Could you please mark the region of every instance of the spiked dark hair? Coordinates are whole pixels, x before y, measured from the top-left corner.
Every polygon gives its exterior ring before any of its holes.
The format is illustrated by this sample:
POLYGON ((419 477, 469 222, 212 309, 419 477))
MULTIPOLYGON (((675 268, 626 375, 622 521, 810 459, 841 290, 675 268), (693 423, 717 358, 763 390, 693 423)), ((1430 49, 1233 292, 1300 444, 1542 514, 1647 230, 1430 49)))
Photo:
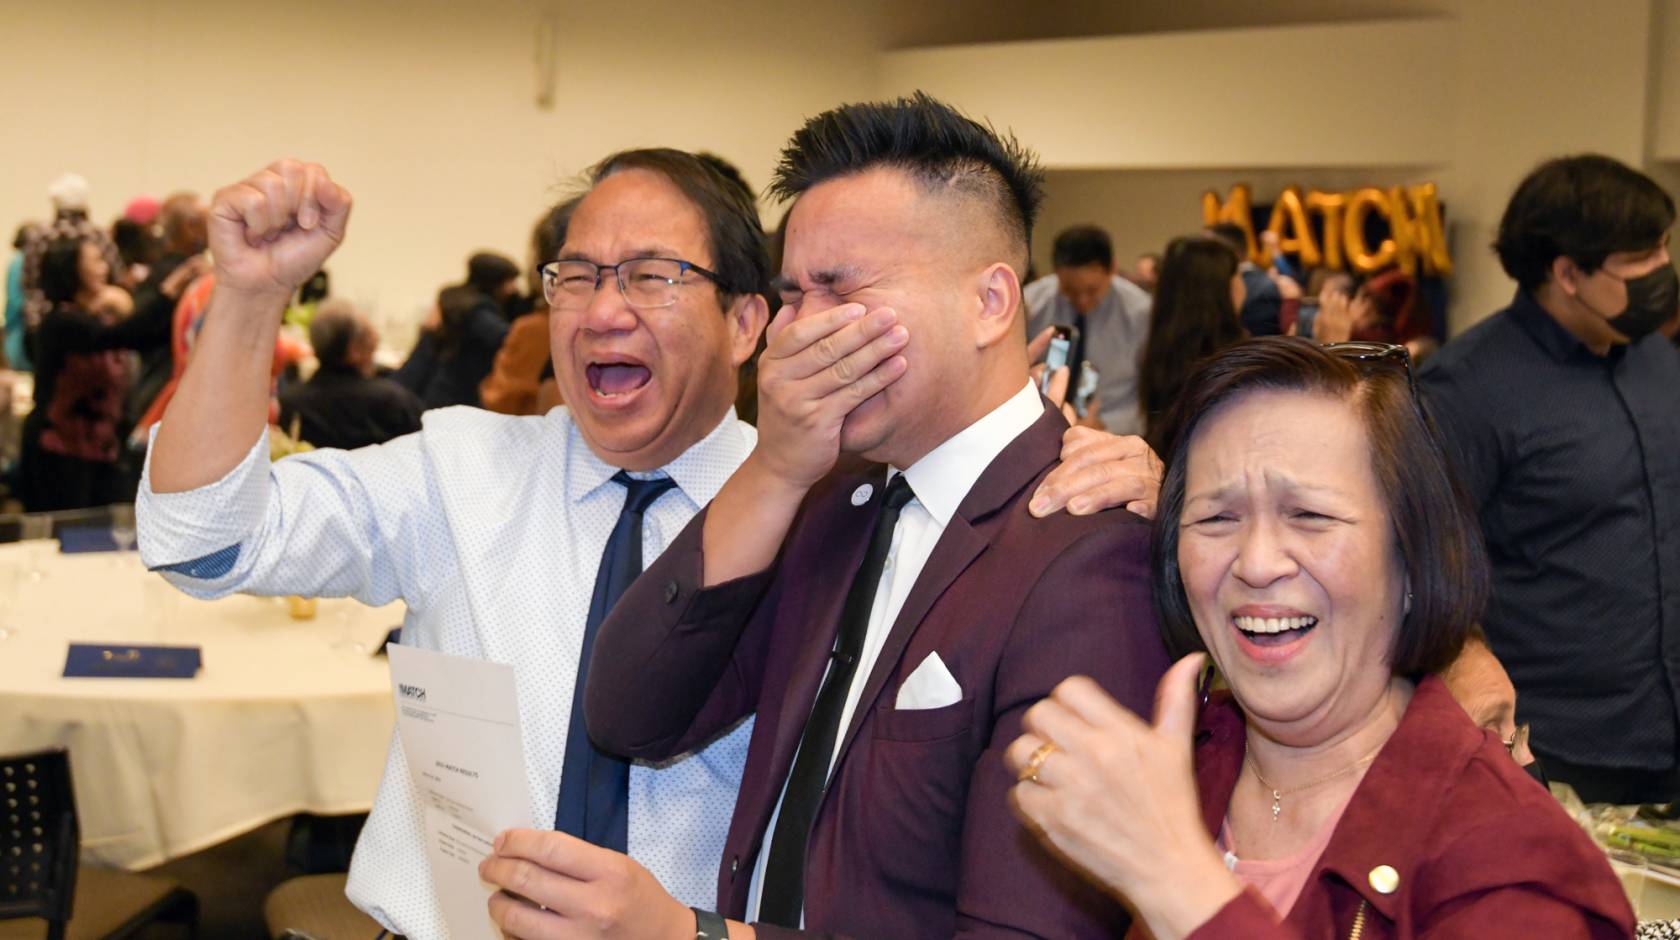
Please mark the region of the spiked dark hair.
POLYGON ((1019 240, 1024 267, 1033 225, 1043 198, 1043 174, 1034 155, 1011 135, 966 117, 950 106, 920 91, 894 101, 847 104, 814 117, 795 133, 782 152, 769 192, 780 198, 794 198, 825 181, 879 167, 904 170, 931 191, 954 191, 984 201, 992 208, 1003 230, 1019 240))

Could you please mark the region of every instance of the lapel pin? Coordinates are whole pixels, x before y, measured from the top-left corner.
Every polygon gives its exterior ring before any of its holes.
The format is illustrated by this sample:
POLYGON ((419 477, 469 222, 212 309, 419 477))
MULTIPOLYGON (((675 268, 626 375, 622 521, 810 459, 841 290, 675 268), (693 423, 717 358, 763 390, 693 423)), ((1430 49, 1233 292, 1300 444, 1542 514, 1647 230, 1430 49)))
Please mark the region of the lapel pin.
POLYGON ((854 490, 851 496, 851 503, 856 507, 860 507, 864 505, 871 499, 873 492, 873 486, 869 484, 862 484, 854 490))

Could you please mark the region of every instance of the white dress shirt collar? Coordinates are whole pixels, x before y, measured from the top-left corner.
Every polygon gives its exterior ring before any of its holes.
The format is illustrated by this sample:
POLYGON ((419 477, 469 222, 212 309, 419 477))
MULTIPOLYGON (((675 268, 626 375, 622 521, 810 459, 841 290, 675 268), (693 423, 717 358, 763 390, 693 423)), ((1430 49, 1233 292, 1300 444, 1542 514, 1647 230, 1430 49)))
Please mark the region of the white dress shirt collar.
MULTIPOLYGON (((737 465, 741 450, 741 426, 732 407, 709 434, 660 470, 649 473, 632 472, 631 477, 642 478, 669 476, 694 504, 704 507, 715 497, 731 473, 725 471, 737 465)), ((575 504, 588 498, 608 482, 622 469, 603 459, 592 450, 573 419, 567 421, 569 466, 566 478, 568 499, 575 504)), ((752 449, 749 441, 746 450, 752 449)))
POLYGON ((904 471, 916 498, 943 529, 984 470, 1011 442, 1042 416, 1044 407, 1037 390, 1030 379, 1019 392, 982 418, 942 443, 904 471))

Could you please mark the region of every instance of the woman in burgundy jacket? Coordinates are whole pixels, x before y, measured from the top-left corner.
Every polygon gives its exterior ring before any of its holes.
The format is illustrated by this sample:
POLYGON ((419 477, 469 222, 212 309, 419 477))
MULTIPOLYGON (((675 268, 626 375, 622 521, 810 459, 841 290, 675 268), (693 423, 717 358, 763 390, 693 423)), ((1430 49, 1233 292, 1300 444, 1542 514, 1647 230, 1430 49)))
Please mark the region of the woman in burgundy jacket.
POLYGON ((1088 680, 1071 678, 1029 712, 1006 757, 1021 779, 1013 795, 1019 812, 1071 865, 1124 898, 1136 913, 1135 932, 1160 940, 1234 938, 1544 937, 1550 939, 1631 937, 1633 916, 1606 859, 1547 792, 1519 768, 1496 737, 1477 728, 1434 675, 1457 655, 1486 598, 1486 558, 1474 517, 1417 402, 1403 348, 1353 343, 1323 348, 1295 338, 1264 338, 1232 347, 1201 368, 1182 399, 1161 492, 1153 556, 1155 602, 1171 645, 1188 654, 1162 679, 1153 725, 1120 707, 1088 680), (1205 649, 1231 692, 1197 698, 1205 649))

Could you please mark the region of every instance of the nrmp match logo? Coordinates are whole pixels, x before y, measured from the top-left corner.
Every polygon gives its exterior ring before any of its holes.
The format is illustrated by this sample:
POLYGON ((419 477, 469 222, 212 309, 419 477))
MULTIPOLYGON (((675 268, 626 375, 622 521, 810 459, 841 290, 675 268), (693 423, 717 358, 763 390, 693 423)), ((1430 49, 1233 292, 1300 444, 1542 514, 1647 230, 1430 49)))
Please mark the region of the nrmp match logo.
POLYGON ((402 697, 416 700, 422 702, 426 701, 426 690, 422 687, 398 683, 398 689, 399 693, 402 697))

